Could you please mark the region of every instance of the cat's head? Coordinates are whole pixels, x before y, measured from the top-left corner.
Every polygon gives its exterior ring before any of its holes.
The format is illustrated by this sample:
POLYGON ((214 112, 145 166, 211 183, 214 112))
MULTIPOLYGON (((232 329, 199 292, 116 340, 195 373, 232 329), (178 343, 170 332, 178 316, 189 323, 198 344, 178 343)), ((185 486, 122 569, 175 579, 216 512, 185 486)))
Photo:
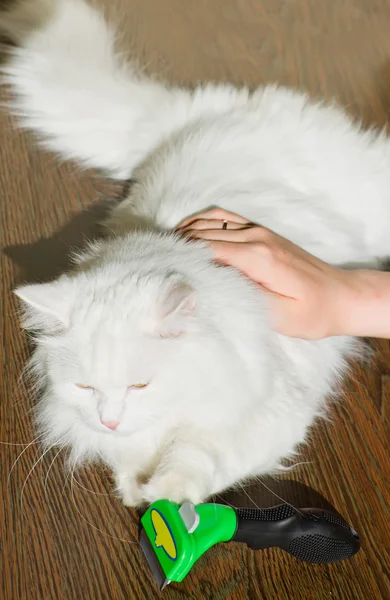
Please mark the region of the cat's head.
POLYGON ((199 356, 194 347, 200 334, 196 292, 184 275, 174 271, 156 269, 133 272, 128 266, 111 264, 111 268, 103 267, 63 276, 51 283, 29 285, 18 288, 15 292, 23 302, 25 310, 24 323, 25 327, 36 332, 37 349, 34 360, 36 369, 42 377, 46 390, 42 407, 46 430, 76 428, 80 431, 87 429, 107 435, 123 436, 142 429, 165 417, 175 401, 180 390, 184 401, 186 384, 190 385, 191 374, 196 370, 196 363, 192 359, 193 354, 199 356))

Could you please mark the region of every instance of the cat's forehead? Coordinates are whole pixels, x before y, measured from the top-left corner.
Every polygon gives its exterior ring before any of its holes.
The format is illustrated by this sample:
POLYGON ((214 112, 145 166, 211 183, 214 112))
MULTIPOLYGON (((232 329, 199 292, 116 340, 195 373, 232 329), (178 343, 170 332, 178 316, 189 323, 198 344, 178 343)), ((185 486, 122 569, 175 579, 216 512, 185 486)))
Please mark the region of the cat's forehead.
POLYGON ((129 315, 114 311, 107 311, 103 310, 95 313, 96 314, 80 315, 80 319, 75 319, 70 331, 70 335, 72 342, 78 344, 83 350, 87 349, 97 355, 112 353, 120 353, 124 354, 133 352, 135 348, 139 348, 148 344, 148 340, 144 330, 143 324, 138 315, 129 315))
POLYGON ((130 385, 132 377, 147 377, 151 365, 159 362, 159 344, 153 344, 153 340, 135 330, 118 328, 114 331, 110 331, 106 324, 101 326, 97 325, 95 329, 87 331, 85 327, 82 331, 72 331, 70 342, 76 355, 78 366, 87 377, 92 377, 94 382, 100 382, 106 385, 114 384, 119 385, 130 385))
POLYGON ((128 329, 136 329, 140 322, 140 318, 148 312, 148 307, 137 286, 128 283, 126 286, 122 285, 117 285, 87 290, 86 294, 80 294, 73 308, 73 316, 72 321, 92 333, 96 331, 106 332, 108 337, 111 331, 118 337, 121 333, 126 334, 128 329))

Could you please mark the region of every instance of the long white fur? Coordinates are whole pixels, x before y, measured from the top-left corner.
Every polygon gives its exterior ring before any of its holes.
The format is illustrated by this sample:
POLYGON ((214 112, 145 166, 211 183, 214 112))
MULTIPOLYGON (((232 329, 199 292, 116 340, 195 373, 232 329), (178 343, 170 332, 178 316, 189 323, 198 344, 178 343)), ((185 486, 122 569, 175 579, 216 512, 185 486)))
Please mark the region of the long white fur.
POLYGON ((17 44, 3 72, 15 95, 13 107, 21 125, 36 132, 47 147, 84 165, 105 169, 113 177, 133 177, 135 181, 128 198, 112 212, 107 224, 114 235, 93 245, 79 258, 75 271, 50 284, 19 287, 17 293, 25 304, 25 327, 38 331, 32 366, 43 386, 37 422, 49 445, 66 438, 73 463, 102 459, 112 467, 123 502, 133 505, 163 497, 198 502, 242 479, 279 468, 282 458, 292 455, 317 417, 325 413, 325 399, 334 393, 350 357, 359 354, 358 341, 342 337, 313 342, 285 338, 273 331, 268 320, 267 297, 235 270, 215 266, 205 245, 185 242, 169 232, 182 218, 214 205, 235 211, 280 233, 332 264, 377 266, 390 252, 390 158, 388 138, 375 132, 362 132, 340 109, 311 102, 305 95, 273 86, 258 89, 255 93, 225 85, 203 85, 191 92, 152 81, 117 58, 114 34, 99 13, 81 0, 24 0, 9 12, 0 14, 0 26, 17 44), (121 421, 116 431, 109 430, 100 421, 121 421), (77 388, 77 383, 94 387, 95 391, 77 388), (131 387, 138 383, 150 384, 142 389, 131 387))

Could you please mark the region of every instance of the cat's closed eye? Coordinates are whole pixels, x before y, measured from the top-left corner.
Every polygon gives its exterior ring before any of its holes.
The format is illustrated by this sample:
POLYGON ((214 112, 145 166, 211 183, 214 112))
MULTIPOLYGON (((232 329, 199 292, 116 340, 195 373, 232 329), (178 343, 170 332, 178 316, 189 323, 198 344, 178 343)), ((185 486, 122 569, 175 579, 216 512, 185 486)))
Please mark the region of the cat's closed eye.
MULTIPOLYGON (((129 385, 127 389, 129 390, 132 389, 140 389, 144 388, 148 386, 148 383, 137 383, 135 384, 129 385)), ((89 390, 93 390, 95 389, 91 386, 86 385, 84 384, 76 383, 76 386, 81 389, 89 390)))
POLYGON ((148 383, 136 383, 138 384, 133 384, 129 386, 128 385, 128 390, 130 390, 134 388, 136 389, 140 389, 144 388, 148 386, 148 383))

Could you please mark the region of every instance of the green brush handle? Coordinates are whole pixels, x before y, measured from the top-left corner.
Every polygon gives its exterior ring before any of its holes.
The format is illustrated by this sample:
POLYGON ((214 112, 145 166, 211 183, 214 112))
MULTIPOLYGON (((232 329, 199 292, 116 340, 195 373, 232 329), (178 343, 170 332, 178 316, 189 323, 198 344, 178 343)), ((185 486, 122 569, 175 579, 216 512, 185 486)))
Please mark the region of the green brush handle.
POLYGON ((230 541, 233 537, 237 529, 237 518, 235 510, 229 506, 218 504, 207 503, 198 505, 194 507, 200 518, 199 524, 195 530, 191 535, 195 538, 196 542, 197 554, 195 561, 205 552, 217 543, 230 541))
POLYGON ((234 535, 237 529, 237 519, 235 511, 228 506, 216 504, 203 504, 195 506, 190 503, 185 503, 181 507, 177 504, 166 500, 158 500, 149 507, 141 519, 141 530, 140 542, 151 568, 160 587, 164 587, 168 581, 182 581, 195 562, 210 548, 217 543, 229 541, 234 535), (187 507, 186 516, 179 511, 187 507))

